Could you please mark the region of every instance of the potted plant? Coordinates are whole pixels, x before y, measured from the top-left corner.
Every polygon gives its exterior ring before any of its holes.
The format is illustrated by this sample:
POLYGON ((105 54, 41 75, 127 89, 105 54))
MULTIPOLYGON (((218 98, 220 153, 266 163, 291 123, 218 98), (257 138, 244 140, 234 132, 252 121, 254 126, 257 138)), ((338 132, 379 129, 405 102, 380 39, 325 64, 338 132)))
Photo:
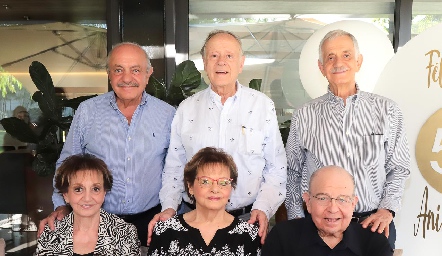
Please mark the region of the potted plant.
MULTIPOLYGON (((45 176, 52 175, 55 171, 55 166, 61 152, 63 145, 61 133, 69 130, 73 117, 69 116, 63 117, 62 112, 64 108, 70 107, 76 110, 81 102, 97 95, 79 97, 69 100, 60 97, 56 95, 54 85, 51 77, 45 66, 41 62, 34 61, 29 68, 29 72, 32 79, 38 90, 33 94, 32 99, 37 102, 43 114, 42 130, 38 134, 32 130, 30 126, 20 119, 15 117, 3 118, 0 122, 6 131, 14 137, 23 142, 32 143, 36 144, 35 156, 32 165, 32 169, 40 176, 45 176)), ((149 83, 147 87, 149 93, 167 102, 172 105, 176 106, 185 98, 192 94, 192 90, 201 85, 201 75, 192 61, 187 60, 177 66, 176 71, 173 76, 170 86, 168 87, 153 77, 149 78, 149 83)))

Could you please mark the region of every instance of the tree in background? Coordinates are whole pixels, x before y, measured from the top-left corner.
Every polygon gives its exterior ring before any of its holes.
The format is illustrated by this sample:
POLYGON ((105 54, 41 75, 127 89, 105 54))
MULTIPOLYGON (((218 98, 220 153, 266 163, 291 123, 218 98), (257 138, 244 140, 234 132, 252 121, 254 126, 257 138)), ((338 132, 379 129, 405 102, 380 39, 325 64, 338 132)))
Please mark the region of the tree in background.
POLYGON ((1 95, 4 99, 8 93, 8 91, 11 93, 16 93, 16 88, 21 89, 22 89, 22 83, 15 78, 15 77, 8 73, 1 67, 0 68, 0 89, 1 95))
POLYGON ((427 29, 435 25, 442 23, 442 15, 415 15, 412 20, 412 36, 417 35, 421 33, 427 29))

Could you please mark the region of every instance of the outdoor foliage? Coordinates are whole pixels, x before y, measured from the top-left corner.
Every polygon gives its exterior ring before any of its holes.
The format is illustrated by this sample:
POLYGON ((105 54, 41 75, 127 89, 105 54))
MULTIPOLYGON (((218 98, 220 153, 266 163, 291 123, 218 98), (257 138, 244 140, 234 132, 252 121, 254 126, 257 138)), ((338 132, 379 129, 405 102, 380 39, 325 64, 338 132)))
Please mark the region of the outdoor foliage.
POLYGON ((150 77, 149 82, 147 86, 147 92, 152 95, 174 106, 178 106, 181 101, 193 94, 193 90, 197 88, 201 83, 201 74, 195 66, 194 62, 190 60, 186 60, 178 65, 173 76, 169 87, 167 88, 166 84, 161 82, 153 76, 150 77))
MULTIPOLYGON (((81 102, 97 95, 79 97, 69 100, 56 96, 54 85, 51 77, 45 66, 41 62, 34 61, 29 68, 29 72, 32 79, 38 90, 33 94, 32 99, 37 102, 44 116, 42 124, 43 128, 41 133, 37 134, 22 120, 15 117, 5 118, 0 121, 6 131, 14 137, 23 142, 32 143, 37 144, 36 154, 32 166, 33 170, 37 172, 38 175, 43 176, 52 175, 55 171, 56 162, 58 159, 63 145, 60 134, 63 131, 68 131, 73 118, 72 116, 62 117, 63 108, 70 107, 76 110, 81 102)), ((152 76, 149 82, 149 87, 153 88, 153 95, 168 102, 173 105, 177 105, 186 97, 192 95, 192 90, 198 87, 201 82, 201 75, 192 61, 186 61, 177 66, 176 71, 172 79, 169 89, 162 83, 152 76)))
POLYGON ((32 143, 37 144, 36 153, 32 166, 34 170, 41 176, 49 175, 55 173, 55 164, 61 151, 62 145, 59 135, 61 131, 67 131, 72 121, 72 116, 63 117, 62 112, 65 107, 69 107, 76 109, 81 102, 96 95, 76 98, 69 100, 59 97, 55 94, 55 90, 51 76, 44 65, 40 62, 34 61, 29 68, 29 72, 32 79, 38 90, 33 94, 32 99, 37 102, 43 114, 43 122, 39 125, 43 127, 38 135, 27 123, 20 119, 15 117, 3 118, 0 122, 6 131, 14 137, 23 142, 32 143))
POLYGON ((8 73, 1 67, 0 68, 0 89, 1 95, 3 98, 7 96, 8 90, 10 93, 14 93, 16 92, 16 88, 21 89, 22 87, 22 83, 19 81, 13 76, 8 73))
MULTIPOLYGON (((56 95, 52 79, 45 66, 41 62, 34 61, 29 68, 29 72, 32 79, 38 90, 33 94, 32 99, 37 102, 43 114, 42 131, 38 134, 26 123, 22 120, 15 117, 3 118, 0 122, 8 133, 22 142, 33 143, 37 145, 36 154, 32 166, 33 170, 40 176, 52 175, 55 171, 55 166, 60 154, 63 145, 60 134, 63 131, 68 131, 73 118, 72 116, 62 117, 63 108, 70 107, 76 110, 81 102, 97 95, 79 97, 69 100, 60 97, 56 95)), ((201 74, 196 68, 193 61, 187 60, 177 66, 169 87, 167 88, 165 84, 158 81, 155 77, 151 77, 147 87, 152 95, 165 101, 174 106, 178 106, 180 102, 191 95, 201 87, 201 74)), ((260 90, 262 79, 254 79, 249 82, 249 87, 260 90)))

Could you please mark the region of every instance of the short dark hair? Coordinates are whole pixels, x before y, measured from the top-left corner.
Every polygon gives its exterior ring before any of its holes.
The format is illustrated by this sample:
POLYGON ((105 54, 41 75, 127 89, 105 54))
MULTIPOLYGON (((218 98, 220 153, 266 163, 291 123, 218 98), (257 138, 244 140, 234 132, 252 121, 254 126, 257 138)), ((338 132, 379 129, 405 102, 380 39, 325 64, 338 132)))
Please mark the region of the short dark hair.
POLYGON ((90 154, 76 154, 78 155, 73 155, 66 158, 61 165, 57 170, 55 176, 55 188, 62 194, 67 193, 70 181, 78 172, 83 171, 94 171, 103 175, 103 186, 106 191, 110 191, 112 187, 113 183, 113 177, 104 161, 90 154))
POLYGON ((212 147, 206 147, 198 151, 186 165, 184 169, 184 182, 185 190, 190 198, 190 195, 188 185, 194 186, 193 185, 197 175, 198 171, 207 166, 214 165, 222 165, 228 168, 230 172, 230 177, 232 180, 232 188, 236 187, 238 175, 237 167, 232 157, 221 149, 216 148, 212 147))
POLYGON ((219 34, 227 34, 233 37, 238 43, 240 47, 240 51, 241 55, 244 55, 242 47, 242 43, 240 39, 233 33, 229 31, 225 30, 214 30, 210 32, 206 38, 203 46, 200 51, 200 53, 204 59, 205 57, 205 49, 207 44, 210 39, 219 34))

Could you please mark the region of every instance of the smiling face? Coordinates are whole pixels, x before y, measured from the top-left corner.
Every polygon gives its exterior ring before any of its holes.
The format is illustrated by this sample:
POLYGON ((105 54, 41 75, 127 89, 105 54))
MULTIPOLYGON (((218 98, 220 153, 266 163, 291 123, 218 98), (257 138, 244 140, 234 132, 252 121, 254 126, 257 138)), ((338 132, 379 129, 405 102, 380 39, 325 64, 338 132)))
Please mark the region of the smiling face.
POLYGON ((312 219, 316 226, 321 236, 327 236, 340 237, 349 225, 357 202, 357 198, 354 194, 354 185, 351 176, 344 169, 336 167, 326 167, 317 171, 316 175, 311 182, 309 190, 309 193, 304 193, 303 198, 306 203, 308 212, 311 214, 312 219), (339 203, 335 200, 333 200, 329 203, 321 202, 319 198, 328 197, 335 198, 349 198, 353 200, 349 203, 339 203))
POLYGON ((130 102, 131 103, 139 104, 141 100, 142 94, 146 87, 149 78, 153 71, 152 66, 148 71, 148 63, 145 52, 141 48, 134 45, 124 44, 113 49, 109 58, 108 73, 111 85, 117 97, 117 104, 122 102, 126 103, 130 102))
POLYGON ((327 79, 331 87, 336 88, 343 88, 354 87, 356 82, 355 79, 355 75, 360 69, 363 60, 362 55, 356 56, 355 50, 353 42, 349 36, 344 35, 326 40, 322 46, 322 56, 323 64, 318 59, 318 65, 321 72, 327 79))
POLYGON ((207 210, 224 211, 230 197, 232 189, 232 185, 223 186, 219 186, 217 182, 215 181, 210 185, 201 185, 198 180, 199 177, 207 177, 211 180, 217 180, 221 178, 230 178, 230 171, 227 166, 220 164, 209 164, 202 167, 201 170, 197 170, 197 175, 195 180, 192 185, 189 185, 189 193, 195 197, 196 207, 199 210, 207 210))
POLYGON ((204 65, 204 69, 206 72, 212 86, 216 90, 217 87, 226 87, 230 89, 235 89, 236 81, 243 68, 245 58, 242 54, 240 45, 234 37, 225 33, 215 34, 206 44, 203 59, 204 65))
POLYGON ((73 210, 75 216, 82 217, 91 217, 99 215, 100 209, 104 201, 106 193, 104 185, 103 175, 97 171, 92 171, 86 170, 84 171, 79 171, 73 176, 69 180, 69 186, 67 192, 63 194, 65 201, 70 204, 73 210))

